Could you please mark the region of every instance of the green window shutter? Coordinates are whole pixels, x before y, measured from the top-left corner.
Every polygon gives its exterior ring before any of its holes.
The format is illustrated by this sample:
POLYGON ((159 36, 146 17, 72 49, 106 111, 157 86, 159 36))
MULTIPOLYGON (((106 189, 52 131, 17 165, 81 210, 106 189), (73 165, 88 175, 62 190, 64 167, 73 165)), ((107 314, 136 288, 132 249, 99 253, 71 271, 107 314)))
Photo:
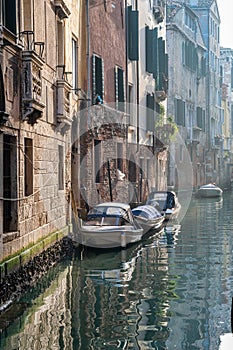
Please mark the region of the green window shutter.
POLYGON ((165 47, 165 41, 161 38, 159 38, 158 41, 158 67, 159 73, 157 79, 156 89, 160 91, 162 90, 166 90, 165 87, 164 75, 166 75, 165 72, 167 68, 166 67, 165 47))
POLYGON ((178 125, 185 126, 185 102, 180 99, 175 99, 175 120, 177 124, 178 125))
POLYGON ((153 29, 153 60, 153 76, 156 80, 156 78, 158 74, 158 31, 157 27, 153 29))
POLYGON ((147 94, 146 99, 147 111, 147 130, 153 132, 155 130, 155 126, 154 109, 154 94, 147 94))
POLYGON ((205 123, 206 122, 205 119, 205 110, 202 110, 202 131, 205 131, 206 130, 205 123))
POLYGON ((153 48, 153 44, 152 46, 153 40, 153 31, 148 28, 150 27, 146 26, 145 28, 145 32, 146 40, 145 39, 146 45, 146 71, 150 73, 153 73, 153 60, 154 62, 153 55, 154 55, 153 48))
POLYGON ((197 127, 202 128, 202 109, 201 107, 197 107, 196 110, 197 125, 197 127))
POLYGON ((138 11, 132 11, 132 6, 128 6, 127 9, 127 20, 128 18, 127 25, 127 32, 128 58, 131 60, 135 60, 136 62, 139 58, 138 38, 139 27, 138 26, 138 11))

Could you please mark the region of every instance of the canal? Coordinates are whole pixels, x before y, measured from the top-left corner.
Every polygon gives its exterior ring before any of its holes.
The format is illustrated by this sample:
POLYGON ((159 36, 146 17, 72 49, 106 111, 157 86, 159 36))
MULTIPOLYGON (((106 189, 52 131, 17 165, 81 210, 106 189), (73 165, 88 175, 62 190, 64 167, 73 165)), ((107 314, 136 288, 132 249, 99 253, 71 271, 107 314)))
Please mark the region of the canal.
POLYGON ((100 251, 77 250, 74 256, 51 269, 48 274, 37 283, 36 287, 27 292, 6 316, 1 316, 0 349, 5 350, 55 350, 87 350, 140 349, 215 350, 219 349, 229 350, 233 347, 225 345, 226 340, 232 341, 231 328, 231 306, 233 291, 233 193, 224 193, 223 200, 210 200, 192 199, 188 211, 180 224, 169 225, 158 234, 151 236, 142 242, 123 251, 99 252, 100 251))

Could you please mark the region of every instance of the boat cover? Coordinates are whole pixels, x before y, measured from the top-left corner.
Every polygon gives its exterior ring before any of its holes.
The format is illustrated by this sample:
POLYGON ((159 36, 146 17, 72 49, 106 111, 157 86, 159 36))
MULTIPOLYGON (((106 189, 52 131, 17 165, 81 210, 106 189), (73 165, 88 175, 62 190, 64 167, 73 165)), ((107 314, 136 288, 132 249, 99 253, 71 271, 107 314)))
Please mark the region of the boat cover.
POLYGON ((142 205, 144 206, 139 206, 133 209, 132 210, 133 215, 138 216, 140 216, 147 219, 152 219, 157 218, 162 216, 159 210, 158 210, 154 207, 150 205, 142 205))

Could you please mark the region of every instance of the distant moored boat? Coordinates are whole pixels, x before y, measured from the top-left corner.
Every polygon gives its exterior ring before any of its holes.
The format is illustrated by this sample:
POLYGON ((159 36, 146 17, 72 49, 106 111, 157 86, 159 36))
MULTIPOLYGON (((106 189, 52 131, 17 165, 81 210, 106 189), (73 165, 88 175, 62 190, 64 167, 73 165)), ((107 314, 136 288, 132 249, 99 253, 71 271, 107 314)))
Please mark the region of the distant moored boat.
POLYGON ((204 185, 199 188, 196 194, 198 198, 199 197, 207 198, 216 197, 221 197, 223 192, 222 189, 215 184, 214 183, 210 183, 205 185, 204 185))

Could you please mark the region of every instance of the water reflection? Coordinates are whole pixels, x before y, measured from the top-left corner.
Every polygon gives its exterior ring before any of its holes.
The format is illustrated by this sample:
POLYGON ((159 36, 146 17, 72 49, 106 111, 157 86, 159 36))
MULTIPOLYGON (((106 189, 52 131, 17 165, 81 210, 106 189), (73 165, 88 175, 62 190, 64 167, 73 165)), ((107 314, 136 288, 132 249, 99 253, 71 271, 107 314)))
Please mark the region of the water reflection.
POLYGON ((5 321, 1 323, 3 331, 0 335, 0 349, 5 350, 63 349, 72 350, 127 349, 140 350, 154 349, 205 350, 226 350, 227 342, 232 341, 230 320, 231 296, 233 288, 232 240, 233 224, 232 220, 233 198, 232 194, 224 194, 223 201, 193 199, 185 218, 181 224, 168 223, 164 230, 149 237, 142 242, 123 251, 115 250, 103 253, 97 250, 77 250, 72 259, 56 267, 33 289, 20 301, 17 319, 7 326, 5 321))

